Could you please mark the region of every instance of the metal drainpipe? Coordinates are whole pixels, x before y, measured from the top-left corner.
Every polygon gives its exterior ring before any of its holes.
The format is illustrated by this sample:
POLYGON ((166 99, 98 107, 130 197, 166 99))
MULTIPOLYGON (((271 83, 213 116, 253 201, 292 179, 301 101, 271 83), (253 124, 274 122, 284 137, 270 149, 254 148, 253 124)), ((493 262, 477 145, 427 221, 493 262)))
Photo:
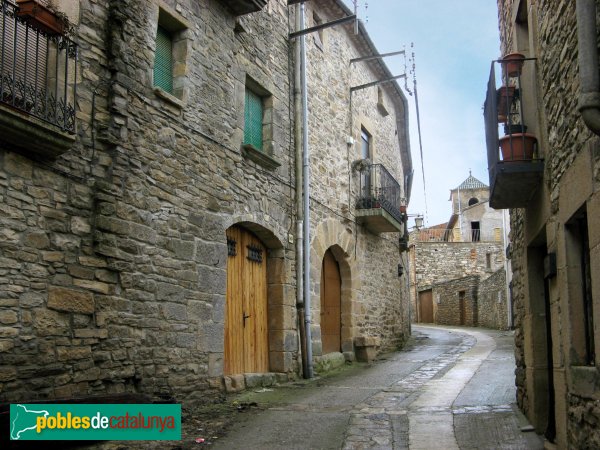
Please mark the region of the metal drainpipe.
MULTIPOLYGON (((306 368, 306 378, 313 378, 312 347, 311 320, 310 263, 310 179, 309 154, 308 127, 308 106, 306 62, 306 48, 305 35, 300 36, 301 58, 301 74, 302 96, 302 128, 303 134, 302 138, 303 154, 303 197, 304 209, 303 250, 304 262, 303 266, 304 272, 304 284, 303 288, 304 292, 306 356, 307 361, 306 368)), ((303 1, 300 6, 301 14, 301 29, 305 29, 305 4, 303 1)))
MULTIPOLYGON (((506 305, 507 307, 507 325, 509 329, 513 329, 513 321, 512 319, 513 315, 511 298, 510 287, 510 283, 509 262, 506 253, 506 249, 508 241, 508 236, 506 214, 508 214, 508 210, 504 209, 502 211, 503 233, 503 257, 504 261, 503 265, 505 272, 506 305)), ((507 222, 510 223, 510 218, 507 222)))
MULTIPOLYGON (((308 364, 306 350, 303 284, 303 216, 304 212, 303 205, 303 169, 302 165, 303 161, 302 132, 301 63, 301 41, 299 37, 295 42, 294 93, 295 151, 295 190, 296 222, 296 302, 298 314, 302 363, 303 377, 308 379, 308 364)), ((295 11, 295 29, 299 31, 303 29, 301 8, 298 4, 295 11)))
POLYGON ((598 56, 596 20, 596 7, 595 0, 576 0, 577 25, 578 39, 578 51, 580 82, 580 92, 578 109, 587 127, 596 135, 600 135, 600 78, 598 70, 598 56))

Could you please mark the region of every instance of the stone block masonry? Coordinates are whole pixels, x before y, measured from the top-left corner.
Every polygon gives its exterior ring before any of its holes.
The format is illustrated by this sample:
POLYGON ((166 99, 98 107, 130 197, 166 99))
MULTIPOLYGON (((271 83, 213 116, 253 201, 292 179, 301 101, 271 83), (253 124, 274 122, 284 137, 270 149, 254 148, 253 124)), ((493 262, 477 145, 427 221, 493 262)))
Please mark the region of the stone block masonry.
MULTIPOLYGON (((35 141, 28 152, 0 143, 0 401, 22 401, 132 392, 175 397, 179 402, 205 400, 218 389, 238 390, 253 383, 237 373, 224 379, 228 247, 225 231, 235 224, 254 234, 265 246, 270 371, 278 381, 300 373, 294 270, 294 182, 292 74, 288 36, 290 19, 286 0, 273 0, 261 11, 236 19, 223 3, 206 0, 112 0, 105 2, 80 2, 78 25, 79 58, 76 141, 71 149, 52 161, 35 158, 35 141), (244 131, 244 93, 247 86, 258 86, 265 97, 265 158, 249 158, 241 150, 244 131), (156 29, 163 17, 168 17, 166 28, 176 30, 176 95, 156 91, 153 81, 156 29)), ((312 99, 317 123, 339 122, 340 127, 314 127, 313 140, 337 143, 320 148, 312 163, 315 189, 312 213, 313 247, 334 248, 342 277, 342 353, 352 360, 354 336, 378 336, 384 349, 400 345, 409 333, 405 283, 397 275, 397 239, 374 235, 355 224, 353 214, 358 181, 348 162, 346 136, 359 133, 360 123, 347 123, 349 87, 381 75, 380 65, 360 69, 336 88, 342 95, 332 111, 323 106, 331 80, 339 78, 340 63, 320 61, 327 70, 312 70, 311 77, 327 73, 329 80, 310 80, 321 94, 312 99), (321 165, 322 161, 336 162, 333 172, 321 165)), ((369 121, 378 140, 380 160, 402 181, 407 145, 398 141, 407 131, 396 127, 407 119, 400 94, 391 89, 384 96, 395 96, 396 112, 383 119, 377 112, 375 89, 359 103, 365 122, 369 121)), ((350 57, 361 56, 351 31, 337 32, 332 54, 343 47, 344 65, 350 57)), ((312 261, 314 304, 318 305, 321 256, 312 261)), ((316 329, 314 347, 321 345, 316 329)), ((342 8, 332 0, 331 8, 342 8)))
MULTIPOLYGON (((0 217, 0 400, 16 401, 134 391, 160 395, 174 395, 181 400, 203 398, 215 384, 211 379, 222 375, 227 248, 224 230, 239 219, 262 224, 280 244, 286 274, 294 255, 284 247, 291 222, 290 138, 288 41, 271 37, 288 35, 287 12, 281 1, 271 10, 243 17, 251 36, 237 34, 232 13, 218 2, 162 1, 160 6, 181 18, 190 42, 186 73, 187 103, 175 106, 154 94, 152 75, 159 2, 135 0, 81 3, 78 33, 81 82, 78 86, 78 138, 72 149, 54 161, 40 161, 0 144, 0 197, 3 213, 0 217), (272 173, 243 158, 239 150, 244 106, 236 104, 238 92, 243 91, 248 76, 271 90, 278 122, 272 138, 281 167, 272 173)), ((281 370, 294 373, 297 348, 285 349, 281 370)), ((294 282, 287 277, 283 282, 287 287, 294 282)))

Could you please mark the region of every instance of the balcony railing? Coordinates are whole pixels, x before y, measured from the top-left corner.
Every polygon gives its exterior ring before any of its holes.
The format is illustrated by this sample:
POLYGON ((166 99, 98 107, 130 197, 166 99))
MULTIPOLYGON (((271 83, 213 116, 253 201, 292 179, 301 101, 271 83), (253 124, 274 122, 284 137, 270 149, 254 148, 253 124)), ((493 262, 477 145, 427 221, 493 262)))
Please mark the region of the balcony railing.
POLYGON ((1 9, 0 24, 0 103, 12 109, 37 118, 68 133, 75 133, 75 118, 76 84, 77 75, 76 71, 77 45, 66 36, 58 34, 50 34, 34 26, 18 14, 19 7, 7 0, 0 0, 1 9))
MULTIPOLYGON (((497 209, 525 207, 540 184, 543 173, 543 161, 539 156, 536 139, 533 135, 526 132, 527 128, 524 123, 524 91, 521 81, 521 72, 509 75, 505 72, 502 78, 503 86, 497 86, 496 77, 496 70, 507 62, 500 60, 492 62, 484 107, 484 114, 490 186, 490 206, 497 209), (503 121, 505 136, 500 140, 498 127, 503 121), (503 152, 502 160, 500 156, 501 145, 503 152)), ((534 71, 534 59, 526 57, 523 61, 523 70, 534 71)))
POLYGON ((500 229, 488 230, 473 229, 462 231, 458 228, 453 229, 432 228, 428 229, 423 229, 411 233, 411 240, 418 242, 500 242, 502 239, 502 233, 500 229))
POLYGON ((383 214, 375 214, 369 213, 363 215, 359 211, 358 215, 366 220, 367 216, 375 217, 384 215, 384 213, 390 216, 394 223, 391 228, 385 227, 377 231, 399 231, 404 220, 404 215, 401 211, 402 203, 402 193, 400 185, 383 165, 379 164, 368 165, 361 169, 360 174, 360 191, 356 206, 357 210, 361 211, 370 210, 375 210, 383 214))

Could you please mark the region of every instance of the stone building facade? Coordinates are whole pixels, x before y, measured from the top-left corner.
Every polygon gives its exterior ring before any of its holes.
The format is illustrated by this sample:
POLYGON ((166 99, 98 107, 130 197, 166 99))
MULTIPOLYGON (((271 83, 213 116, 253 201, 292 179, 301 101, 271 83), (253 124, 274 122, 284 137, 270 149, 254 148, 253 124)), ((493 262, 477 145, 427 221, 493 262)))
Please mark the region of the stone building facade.
MULTIPOLYGON (((296 307, 295 250, 294 69, 290 33, 296 8, 283 0, 260 2, 141 0, 113 0, 106 2, 63 0, 56 2, 76 26, 77 58, 66 57, 71 71, 62 78, 71 100, 75 126, 68 130, 46 117, 41 120, 16 95, 4 92, 0 104, 0 202, 0 398, 5 401, 62 398, 128 392, 175 397, 180 401, 205 398, 208 390, 243 387, 245 371, 269 373, 268 379, 287 379, 300 374, 300 339, 296 307), (248 324, 262 344, 250 360, 236 359, 246 344, 235 332, 248 324), (262 304, 247 306, 244 286, 261 290, 262 304), (236 8, 249 3, 263 7, 249 14, 236 8), (257 123, 251 106, 261 111, 257 123), (161 67, 169 65, 167 81, 161 67)), ((399 182, 402 196, 409 197, 404 175, 410 172, 406 100, 395 82, 361 92, 361 106, 350 102, 350 87, 383 78, 389 73, 381 61, 366 63, 340 78, 339 67, 348 67, 348 59, 376 52, 363 27, 356 37, 350 27, 327 29, 320 49, 309 39, 309 99, 312 154, 311 243, 312 252, 313 346, 315 356, 322 356, 320 296, 323 259, 329 249, 340 273, 340 351, 352 360, 355 337, 374 336, 387 348, 400 344, 408 334, 408 293, 396 270, 399 257, 397 233, 374 234, 356 219, 359 173, 352 168, 354 147, 347 144, 347 136, 361 137, 356 124, 368 123, 378 145, 375 160, 384 164, 399 182), (333 79, 339 84, 334 96, 320 94, 331 88, 333 79), (383 96, 389 115, 383 116, 377 106, 383 96)), ((319 17, 326 19, 349 13, 340 1, 319 2, 319 17)))
POLYGON ((459 278, 448 281, 435 284, 432 288, 432 293, 434 301, 434 319, 436 324, 445 325, 461 325, 474 327, 478 326, 478 313, 479 309, 478 300, 478 296, 479 276, 474 275, 466 277, 459 278))
POLYGON ((460 186, 451 191, 452 213, 448 223, 411 232, 410 239, 410 273, 412 318, 415 322, 434 323, 450 325, 483 326, 499 329, 509 329, 510 306, 505 275, 505 236, 501 211, 495 211, 489 207, 489 188, 471 175, 460 186), (479 306, 482 299, 487 303, 488 295, 480 291, 491 277, 502 278, 502 302, 493 306, 502 311, 495 315, 479 306), (479 318, 480 313, 486 316, 479 318))
MULTIPOLYGON (((505 207, 511 207, 513 290, 515 305, 518 403, 538 432, 543 434, 559 448, 600 448, 600 431, 597 424, 600 419, 598 360, 600 279, 600 174, 599 130, 589 118, 599 110, 589 98, 597 98, 599 88, 593 81, 598 72, 597 47, 597 1, 527 0, 500 0, 498 4, 502 54, 518 52, 529 58, 524 62, 519 80, 524 113, 521 119, 538 141, 537 160, 525 163, 527 171, 507 180, 491 198, 506 201, 505 207), (524 192, 517 187, 527 177, 536 181, 523 205, 519 198, 524 192)), ((491 169, 503 163, 492 162, 491 169)))

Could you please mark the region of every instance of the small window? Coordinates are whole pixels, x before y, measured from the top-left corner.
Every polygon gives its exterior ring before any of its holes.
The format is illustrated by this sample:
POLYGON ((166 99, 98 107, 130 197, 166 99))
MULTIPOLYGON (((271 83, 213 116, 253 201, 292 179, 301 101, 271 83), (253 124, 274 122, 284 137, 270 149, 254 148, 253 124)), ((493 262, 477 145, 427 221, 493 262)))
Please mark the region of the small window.
POLYGON ((169 31, 158 24, 156 39, 156 46, 154 70, 154 85, 162 89, 169 94, 173 94, 173 39, 169 31))
POLYGON ((189 43, 187 36, 188 25, 184 18, 166 6, 161 4, 159 11, 155 40, 155 48, 153 72, 153 84, 156 95, 178 106, 182 106, 186 99, 187 58, 189 43))
POLYGON ((364 127, 361 127, 361 158, 366 159, 371 157, 371 135, 366 131, 364 127))
POLYGON ((480 202, 479 201, 477 198, 471 198, 470 200, 469 198, 468 205, 470 206, 474 205, 480 202))
POLYGON ((247 87, 245 92, 244 141, 244 145, 251 145, 258 150, 263 150, 263 113, 264 109, 263 104, 263 99, 256 93, 247 87))
POLYGON ((486 253, 486 268, 487 270, 491 270, 492 266, 492 257, 491 253, 486 253))
POLYGON ((471 223, 471 241, 474 242, 479 242, 481 239, 480 226, 480 222, 476 221, 472 222, 471 223))
POLYGON ((494 239, 497 243, 498 242, 502 241, 502 228, 498 227, 494 228, 494 239))
POLYGON ((243 92, 238 105, 239 111, 243 109, 244 115, 240 119, 240 126, 243 136, 241 147, 242 154, 245 158, 270 170, 276 169, 281 165, 277 159, 274 119, 278 117, 275 111, 276 102, 271 92, 253 78, 247 75, 245 84, 240 86, 239 92, 243 92))

